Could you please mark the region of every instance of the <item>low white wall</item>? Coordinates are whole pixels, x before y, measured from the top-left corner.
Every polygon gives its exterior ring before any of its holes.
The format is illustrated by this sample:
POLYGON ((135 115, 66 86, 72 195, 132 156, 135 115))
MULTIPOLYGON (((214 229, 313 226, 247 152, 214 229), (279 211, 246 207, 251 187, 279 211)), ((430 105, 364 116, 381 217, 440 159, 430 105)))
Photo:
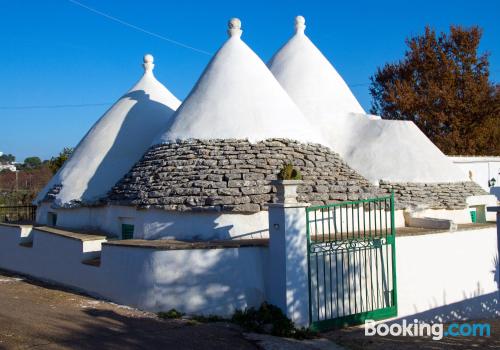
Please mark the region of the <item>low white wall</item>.
MULTIPOLYGON (((102 240, 82 241, 25 227, 0 224, 0 268, 9 270, 70 286, 113 301, 151 311, 167 310, 173 308, 195 314, 209 314, 230 315, 235 309, 258 305, 266 299, 266 281, 272 280, 274 276, 268 276, 269 259, 273 258, 266 247, 248 247, 217 249, 166 250, 107 244, 102 244, 101 267, 96 267, 82 264, 82 260, 93 257, 98 253, 102 240), (30 248, 19 244, 31 239, 34 245, 30 248)), ((499 277, 496 227, 490 228, 416 236, 396 237, 398 306, 398 318, 425 313, 429 317, 441 317, 444 312, 466 318, 490 316, 492 311, 480 306, 471 311, 471 303, 479 300, 484 304, 484 299, 491 295, 493 299, 489 301, 494 314, 499 318, 497 281, 499 277)))
MULTIPOLYGON (((497 293, 498 267, 497 234, 495 226, 485 229, 464 231, 416 236, 400 237, 396 238, 398 306, 398 318, 428 311, 427 316, 433 318, 443 312, 440 308, 446 305, 476 298, 493 293, 497 293)), ((474 314, 467 310, 468 302, 457 305, 456 314, 472 317, 483 317, 488 310, 475 310, 474 314)), ((497 315, 500 315, 497 307, 497 315)))
POLYGON ((161 311, 173 308, 195 314, 216 314, 226 316, 231 315, 234 310, 252 306, 257 307, 265 300, 264 276, 267 259, 267 249, 263 247, 248 247, 216 249, 164 250, 123 246, 103 245, 100 268, 83 264, 82 260, 94 257, 103 240, 83 241, 32 229, 33 244, 32 248, 19 245, 23 228, 7 225, 0 225, 0 268, 33 276, 42 279, 73 287, 116 302, 151 311, 161 311))
POLYGON ((237 309, 253 306, 257 307, 265 300, 264 289, 264 268, 267 258, 267 249, 258 247, 213 249, 174 250, 170 251, 112 246, 104 246, 102 263, 100 269, 103 276, 113 276, 113 282, 107 286, 105 296, 120 303, 154 311, 175 309, 194 314, 214 314, 229 316, 237 309))

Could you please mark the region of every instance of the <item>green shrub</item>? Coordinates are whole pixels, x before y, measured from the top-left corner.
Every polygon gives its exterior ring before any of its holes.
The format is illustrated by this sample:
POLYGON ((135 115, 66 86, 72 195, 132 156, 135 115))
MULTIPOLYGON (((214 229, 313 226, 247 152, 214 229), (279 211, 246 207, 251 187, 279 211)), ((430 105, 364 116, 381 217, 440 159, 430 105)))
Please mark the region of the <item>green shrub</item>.
POLYGON ((264 302, 257 310, 254 307, 243 310, 237 310, 234 314, 231 320, 242 327, 249 331, 260 333, 269 333, 276 336, 285 337, 291 337, 301 339, 311 338, 315 336, 315 333, 305 328, 297 329, 292 321, 277 307, 264 302))
POLYGON ((178 319, 185 315, 175 309, 170 309, 169 311, 165 312, 158 312, 157 315, 159 318, 166 319, 178 319))
POLYGON ((294 168, 292 164, 286 164, 281 170, 278 175, 278 179, 283 180, 301 180, 302 176, 299 170, 295 169, 294 168))

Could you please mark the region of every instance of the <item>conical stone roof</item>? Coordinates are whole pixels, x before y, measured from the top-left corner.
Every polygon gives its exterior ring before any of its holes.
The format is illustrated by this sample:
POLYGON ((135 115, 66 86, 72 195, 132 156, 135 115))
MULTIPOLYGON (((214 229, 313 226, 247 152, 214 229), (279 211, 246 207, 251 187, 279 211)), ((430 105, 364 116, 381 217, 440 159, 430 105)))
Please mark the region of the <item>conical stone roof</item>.
POLYGON ((83 202, 90 203, 97 201, 104 196, 111 188, 143 155, 150 145, 159 130, 169 123, 171 117, 180 104, 179 100, 154 77, 153 70, 154 66, 152 55, 145 55, 143 64, 145 72, 141 79, 106 112, 92 127, 79 143, 71 157, 38 195, 35 202, 39 202, 45 199, 52 199, 56 206, 69 206, 83 202))
POLYGON ((305 34, 305 19, 299 15, 295 21, 296 32, 288 42, 277 52, 269 63, 269 68, 310 122, 320 127, 327 144, 336 152, 354 169, 373 183, 377 183, 381 180, 393 182, 441 183, 467 181, 466 177, 412 122, 383 120, 372 118, 366 114, 344 81, 334 68, 305 34))
POLYGON ((241 22, 237 19, 233 19, 229 22, 228 39, 213 57, 189 95, 174 115, 171 125, 156 139, 155 143, 192 139, 245 139, 256 141, 277 137, 309 142, 322 142, 321 133, 310 124, 257 55, 241 40, 241 22))
POLYGON ((352 113, 366 113, 363 109, 343 79, 331 64, 305 34, 305 19, 301 16, 297 16, 295 22, 295 33, 290 39, 273 57, 268 64, 269 68, 273 74, 304 114, 314 116, 315 122, 330 122, 337 117, 352 113))

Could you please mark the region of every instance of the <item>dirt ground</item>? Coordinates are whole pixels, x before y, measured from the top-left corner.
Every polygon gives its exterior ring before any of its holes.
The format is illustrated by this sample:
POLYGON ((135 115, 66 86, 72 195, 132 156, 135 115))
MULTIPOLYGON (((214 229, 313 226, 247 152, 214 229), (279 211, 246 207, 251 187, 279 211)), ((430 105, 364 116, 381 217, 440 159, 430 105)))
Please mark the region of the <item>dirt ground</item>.
POLYGON ((0 269, 0 349, 108 349, 222 349, 273 349, 356 349, 376 350, 443 349, 500 349, 500 320, 484 320, 491 324, 491 337, 468 337, 446 338, 440 341, 434 341, 429 338, 387 337, 366 337, 362 328, 354 327, 321 334, 322 339, 301 342, 274 337, 244 333, 242 329, 230 323, 199 323, 188 320, 162 320, 157 318, 155 314, 95 299, 66 289, 8 273, 0 269))
POLYGON ((485 323, 489 323, 491 327, 491 337, 445 337, 440 340, 433 340, 429 337, 408 337, 374 336, 368 337, 364 335, 364 328, 354 327, 328 332, 321 335, 347 349, 358 350, 424 350, 487 349, 500 349, 500 319, 493 319, 491 320, 477 320, 469 322, 485 323))
POLYGON ((59 288, 0 271, 0 349, 164 349, 258 349, 258 346, 244 338, 240 329, 232 324, 221 323, 201 324, 186 320, 160 320, 153 314, 97 300, 59 288))

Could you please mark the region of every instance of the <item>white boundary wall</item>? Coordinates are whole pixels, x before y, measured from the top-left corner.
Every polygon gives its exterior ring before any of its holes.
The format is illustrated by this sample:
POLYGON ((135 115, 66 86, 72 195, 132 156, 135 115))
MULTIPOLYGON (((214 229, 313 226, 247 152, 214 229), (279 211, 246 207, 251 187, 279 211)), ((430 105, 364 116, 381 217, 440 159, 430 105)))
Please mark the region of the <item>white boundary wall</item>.
POLYGON ((152 311, 168 310, 172 308, 195 314, 217 314, 227 316, 232 314, 234 310, 252 306, 258 306, 265 300, 264 295, 265 266, 267 261, 267 249, 260 247, 249 247, 218 249, 165 250, 135 247, 102 245, 101 263, 100 267, 82 264, 83 260, 94 257, 104 240, 83 241, 41 231, 35 228, 31 230, 33 247, 20 246, 22 232, 30 229, 13 226, 0 225, 0 268, 28 275, 79 289, 93 295, 111 300, 115 302, 152 311))
MULTIPOLYGON (((99 296, 116 302, 151 311, 167 310, 171 308, 194 314, 209 314, 230 315, 235 309, 256 306, 268 299, 266 291, 272 286, 267 281, 277 280, 281 277, 268 275, 270 259, 269 249, 265 247, 249 247, 214 249, 167 250, 102 244, 103 240, 83 241, 31 228, 27 226, 0 225, 0 268, 9 270, 80 289, 92 295, 99 296), (83 260, 97 255, 102 245, 101 266, 97 267, 81 264, 83 260), (19 243, 33 240, 33 247, 22 247, 19 243)), ((454 314, 475 317, 491 316, 491 311, 477 309, 474 315, 467 311, 468 300, 489 295, 495 295, 496 317, 500 316, 498 309, 498 256, 496 227, 482 229, 404 237, 398 237, 396 241, 398 301, 398 318, 424 312, 439 312, 441 306, 459 302, 463 310, 453 310, 454 314)), ((294 256, 295 261, 301 257, 294 256)))
MULTIPOLYGON (((88 207, 67 209, 58 208, 54 209, 50 208, 50 203, 42 203, 37 209, 37 223, 43 225, 49 225, 48 218, 48 212, 57 213, 57 226, 72 229, 87 229, 99 231, 121 237, 121 223, 134 224, 134 238, 142 239, 213 240, 269 238, 268 211, 262 211, 251 214, 232 214, 216 212, 199 213, 191 212, 175 212, 156 209, 138 210, 133 207, 121 206, 88 207)), ((399 209, 396 213, 396 227, 401 227, 405 225, 403 211, 399 209)))
MULTIPOLYGON (((482 317, 492 314, 484 310, 467 310, 470 306, 467 301, 472 302, 475 298, 492 293, 498 292, 497 282, 499 277, 498 264, 497 235, 495 226, 490 228, 415 236, 397 237, 396 242, 398 305, 398 317, 402 317, 412 315, 430 310, 429 315, 433 318, 442 314, 441 307, 446 305, 463 301, 456 309, 451 311, 466 317, 482 317)), ((497 305, 496 316, 500 318, 500 309, 498 309, 498 294, 496 300, 497 305)))

